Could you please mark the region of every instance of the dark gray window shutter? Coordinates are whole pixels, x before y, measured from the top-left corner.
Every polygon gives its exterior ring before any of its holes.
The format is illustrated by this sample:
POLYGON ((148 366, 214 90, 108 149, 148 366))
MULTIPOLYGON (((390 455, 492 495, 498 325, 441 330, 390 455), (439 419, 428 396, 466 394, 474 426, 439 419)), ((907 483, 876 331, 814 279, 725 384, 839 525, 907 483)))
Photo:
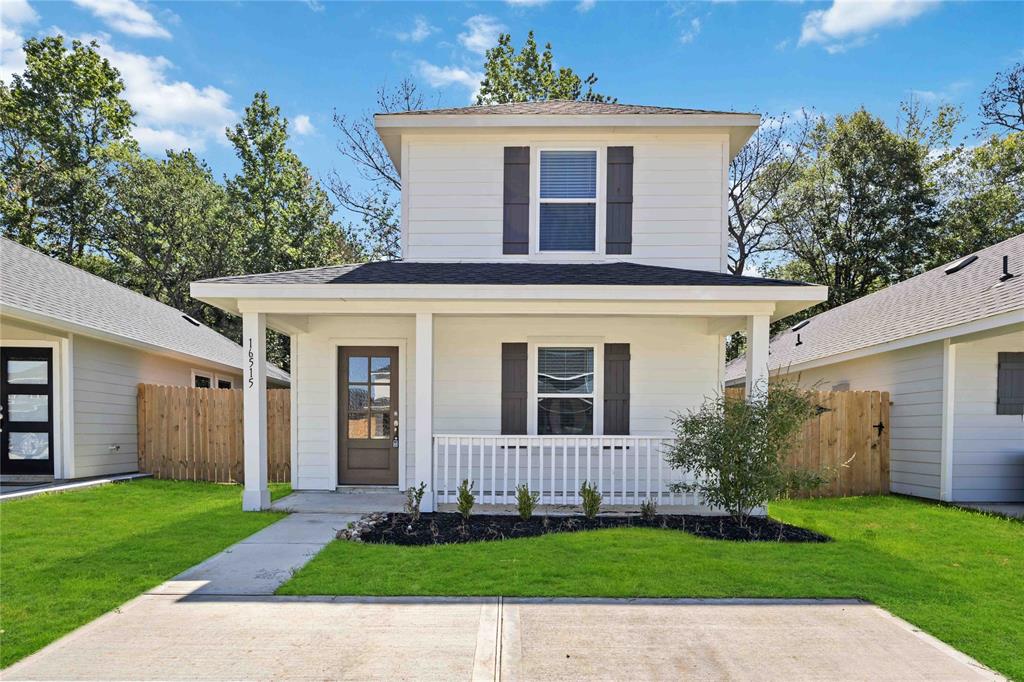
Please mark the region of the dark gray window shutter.
POLYGON ((526 343, 503 343, 501 365, 501 435, 525 435, 527 431, 527 356, 528 352, 526 343))
POLYGON ((504 147, 504 204, 503 227, 503 254, 529 254, 529 169, 530 147, 504 147))
POLYGON ((623 343, 604 344, 604 435, 630 435, 629 417, 630 413, 630 345, 623 343))
POLYGON ((606 201, 607 205, 606 224, 606 254, 631 254, 632 248, 633 163, 633 147, 607 147, 607 186, 606 201))
POLYGON ((997 398, 996 415, 1024 415, 1024 352, 999 352, 998 357, 997 382, 997 398))

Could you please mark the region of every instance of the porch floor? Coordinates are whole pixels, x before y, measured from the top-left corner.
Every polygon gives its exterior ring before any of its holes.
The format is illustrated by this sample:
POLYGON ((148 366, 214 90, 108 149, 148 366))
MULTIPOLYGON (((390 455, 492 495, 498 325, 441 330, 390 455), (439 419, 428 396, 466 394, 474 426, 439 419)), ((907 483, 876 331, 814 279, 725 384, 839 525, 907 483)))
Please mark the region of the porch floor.
POLYGON ((364 514, 372 512, 398 512, 404 510, 405 496, 393 489, 372 489, 364 492, 346 489, 337 491, 297 491, 272 503, 271 510, 299 513, 347 514, 364 514))

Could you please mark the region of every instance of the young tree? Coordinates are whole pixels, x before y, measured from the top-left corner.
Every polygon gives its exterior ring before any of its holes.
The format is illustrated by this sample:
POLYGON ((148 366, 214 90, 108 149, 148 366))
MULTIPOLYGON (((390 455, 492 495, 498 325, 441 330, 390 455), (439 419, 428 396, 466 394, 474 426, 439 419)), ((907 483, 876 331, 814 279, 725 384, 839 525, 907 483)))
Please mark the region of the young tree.
POLYGON ((69 50, 61 36, 27 40, 25 44, 26 72, 14 75, 10 84, 0 83, 0 173, 4 187, 0 201, 0 227, 6 237, 43 250, 70 263, 78 263, 95 243, 109 197, 107 189, 115 171, 115 164, 136 148, 130 134, 133 112, 123 95, 124 85, 117 70, 97 52, 97 45, 73 41, 69 50))
POLYGON ((1013 132, 1024 132, 1024 63, 1019 62, 1008 71, 998 73, 993 81, 983 93, 980 111, 983 124, 989 127, 997 127, 1013 132))
POLYGON ((510 33, 501 33, 497 46, 487 50, 484 74, 477 97, 477 104, 492 104, 554 100, 581 100, 599 102, 616 102, 613 98, 593 92, 593 87, 599 79, 592 73, 584 79, 567 66, 555 69, 551 43, 546 44, 543 53, 539 53, 533 30, 531 30, 518 54, 512 45, 510 33))

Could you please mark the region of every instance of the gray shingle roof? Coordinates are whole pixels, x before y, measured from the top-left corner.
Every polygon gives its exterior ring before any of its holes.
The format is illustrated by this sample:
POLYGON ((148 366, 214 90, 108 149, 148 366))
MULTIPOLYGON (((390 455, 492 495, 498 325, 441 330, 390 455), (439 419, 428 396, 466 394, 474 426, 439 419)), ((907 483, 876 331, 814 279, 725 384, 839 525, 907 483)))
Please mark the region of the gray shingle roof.
POLYGON ((730 114, 749 113, 641 105, 563 100, 548 100, 550 101, 526 102, 432 109, 382 113, 378 115, 502 115, 635 115, 655 114, 668 115, 730 114))
MULTIPOLYGON (((947 264, 814 317, 797 332, 787 329, 772 339, 770 346, 769 364, 772 371, 824 358, 950 327, 1013 311, 1024 311, 1024 235, 1019 235, 975 253, 978 259, 956 272, 946 275, 947 264), (1017 276, 1000 283, 1004 255, 1009 257, 1009 270, 1017 276), (802 345, 796 345, 798 332, 802 345)), ((740 358, 729 363, 726 369, 726 381, 741 379, 745 374, 745 359, 740 358)))
MULTIPOLYGON (((182 317, 181 311, 6 239, 0 239, 0 304, 51 319, 57 324, 64 322, 120 337, 126 341, 155 346, 221 364, 241 368, 243 355, 240 346, 214 330, 203 325, 196 326, 182 317)), ((283 381, 288 381, 288 373, 270 364, 267 376, 283 381)))
POLYGON ((805 283, 785 280, 737 276, 714 272, 682 269, 625 262, 603 263, 574 263, 430 262, 391 261, 360 264, 352 264, 283 272, 206 279, 203 283, 256 284, 437 284, 460 285, 563 285, 676 286, 806 286, 805 283))

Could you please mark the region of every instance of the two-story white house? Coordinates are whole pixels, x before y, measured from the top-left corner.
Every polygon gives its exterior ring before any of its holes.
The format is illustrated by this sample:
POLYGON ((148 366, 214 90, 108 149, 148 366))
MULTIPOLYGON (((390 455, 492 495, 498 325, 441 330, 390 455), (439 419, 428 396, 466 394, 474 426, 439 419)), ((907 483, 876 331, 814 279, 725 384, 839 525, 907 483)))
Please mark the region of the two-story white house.
POLYGON ((757 128, 759 115, 617 104, 554 101, 379 114, 375 125, 402 179, 402 260, 215 279, 193 283, 192 295, 243 317, 245 364, 245 509, 267 508, 265 372, 265 328, 290 334, 292 357, 292 484, 296 490, 335 490, 340 486, 429 487, 423 508, 453 501, 458 481, 472 480, 480 503, 510 502, 516 484, 526 484, 548 503, 574 503, 581 480, 597 482, 608 503, 633 504, 652 497, 667 505, 696 504, 667 488, 683 474, 668 469, 659 453, 674 414, 696 406, 724 384, 724 336, 745 328, 750 337, 750 372, 755 388, 766 375, 769 322, 824 300, 827 289, 803 283, 727 275, 727 182, 729 161, 757 128))

